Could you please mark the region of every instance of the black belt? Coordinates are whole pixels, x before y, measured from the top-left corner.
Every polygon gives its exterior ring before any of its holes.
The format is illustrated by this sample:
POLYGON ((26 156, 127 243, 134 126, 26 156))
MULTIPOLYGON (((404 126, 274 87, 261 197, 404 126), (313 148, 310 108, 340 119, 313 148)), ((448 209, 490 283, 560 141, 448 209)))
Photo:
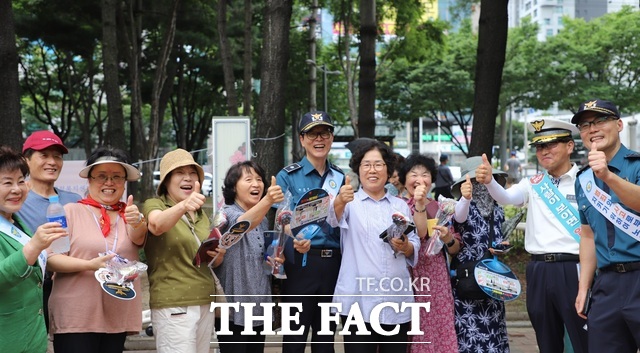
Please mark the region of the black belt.
POLYGON ((319 256, 323 258, 329 258, 336 257, 341 255, 341 250, 339 249, 329 249, 311 248, 308 252, 309 255, 319 256))
POLYGON ((614 272, 621 273, 630 272, 638 270, 640 270, 640 262, 632 262, 628 263, 616 263, 603 267, 599 269, 600 271, 609 272, 614 272))
POLYGON ((547 254, 543 254, 531 255, 531 261, 554 262, 579 262, 579 255, 570 254, 564 253, 551 253, 547 254))

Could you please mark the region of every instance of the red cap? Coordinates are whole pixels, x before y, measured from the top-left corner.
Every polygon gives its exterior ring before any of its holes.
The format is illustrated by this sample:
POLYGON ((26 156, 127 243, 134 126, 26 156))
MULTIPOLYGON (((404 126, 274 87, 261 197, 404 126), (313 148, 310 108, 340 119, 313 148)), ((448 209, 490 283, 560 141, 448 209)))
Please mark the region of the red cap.
POLYGON ((61 150, 63 154, 68 154, 68 149, 64 145, 61 140, 57 135, 52 132, 44 130, 40 130, 32 133, 26 140, 23 146, 22 152, 24 153, 27 149, 31 149, 39 151, 47 148, 53 146, 58 146, 61 150))

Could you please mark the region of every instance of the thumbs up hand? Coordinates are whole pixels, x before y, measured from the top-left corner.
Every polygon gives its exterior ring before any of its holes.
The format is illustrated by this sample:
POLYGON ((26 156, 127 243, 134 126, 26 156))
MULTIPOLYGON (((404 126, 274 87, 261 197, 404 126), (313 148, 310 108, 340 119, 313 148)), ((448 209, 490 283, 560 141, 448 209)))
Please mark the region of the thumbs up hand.
POLYGON ((144 219, 137 206, 133 203, 134 198, 133 195, 129 195, 127 199, 124 215, 126 223, 133 227, 137 227, 144 219))
POLYGON ((195 182, 194 188, 187 198, 182 201, 184 207, 186 211, 194 211, 199 210, 206 201, 206 197, 200 193, 200 184, 197 179, 195 182))
POLYGON ((343 204, 350 202, 354 199, 354 191, 353 187, 350 182, 350 177, 348 174, 345 179, 345 184, 340 188, 339 193, 337 196, 343 204))
POLYGON ((482 184, 490 184, 493 178, 492 175, 492 168, 491 164, 488 160, 486 154, 482 154, 482 163, 476 170, 476 177, 475 177, 478 182, 482 184))
POLYGON ((466 174, 466 180, 465 182, 461 184, 460 190, 461 194, 465 199, 470 200, 472 197, 472 185, 469 174, 466 174))
POLYGON ((608 176, 610 172, 608 166, 606 155, 603 151, 598 151, 598 146, 596 141, 591 142, 591 148, 588 154, 588 163, 595 175, 595 176, 604 181, 605 181, 608 176))
POLYGON ((267 190, 266 197, 270 203, 270 204, 274 205, 272 204, 278 203, 284 201, 284 194, 282 191, 281 186, 277 185, 275 176, 271 176, 271 182, 269 187, 267 190))

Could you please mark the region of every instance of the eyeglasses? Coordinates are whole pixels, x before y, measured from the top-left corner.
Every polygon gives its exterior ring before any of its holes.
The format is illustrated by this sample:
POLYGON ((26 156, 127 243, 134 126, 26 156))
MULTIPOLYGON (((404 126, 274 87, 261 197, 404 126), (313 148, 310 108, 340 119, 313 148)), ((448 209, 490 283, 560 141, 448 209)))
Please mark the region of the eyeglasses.
POLYGON ((107 182, 107 180, 111 180, 113 183, 117 184, 121 184, 125 182, 126 178, 125 176, 113 175, 115 176, 109 176, 102 174, 100 174, 96 176, 90 176, 91 179, 99 183, 99 184, 103 184, 107 182))
POLYGON ((327 139, 331 137, 332 133, 329 131, 323 131, 319 132, 308 132, 303 134, 309 138, 309 139, 313 140, 317 139, 318 136, 322 137, 322 139, 327 139))
POLYGON ((551 150, 557 147, 560 142, 559 141, 556 141, 552 142, 535 145, 536 151, 541 151, 545 149, 549 149, 551 150))
POLYGON ((385 163, 377 163, 373 164, 367 163, 365 164, 360 164, 360 168, 364 171, 369 171, 372 167, 377 171, 382 171, 383 169, 386 165, 385 163))
POLYGON ((576 124, 576 127, 582 132, 589 130, 592 125, 596 127, 597 128, 601 128, 607 121, 616 120, 619 118, 612 116, 600 116, 602 117, 598 117, 593 120, 589 122, 582 122, 578 124, 576 124))

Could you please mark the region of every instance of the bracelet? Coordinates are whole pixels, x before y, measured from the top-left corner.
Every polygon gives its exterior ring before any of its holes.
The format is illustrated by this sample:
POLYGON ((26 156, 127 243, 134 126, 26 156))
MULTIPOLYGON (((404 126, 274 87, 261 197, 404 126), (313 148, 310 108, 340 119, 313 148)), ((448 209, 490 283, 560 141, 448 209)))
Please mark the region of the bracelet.
POLYGON ((426 205, 424 209, 420 210, 418 210, 414 205, 414 211, 417 213, 425 213, 426 211, 426 205))
POLYGON ((146 220, 143 214, 141 213, 139 213, 139 219, 135 226, 131 224, 131 226, 134 230, 135 229, 139 228, 142 224, 146 222, 146 220))
POLYGON ((451 247, 455 244, 455 238, 451 238, 453 239, 450 242, 446 243, 445 242, 445 246, 448 248, 451 247))

